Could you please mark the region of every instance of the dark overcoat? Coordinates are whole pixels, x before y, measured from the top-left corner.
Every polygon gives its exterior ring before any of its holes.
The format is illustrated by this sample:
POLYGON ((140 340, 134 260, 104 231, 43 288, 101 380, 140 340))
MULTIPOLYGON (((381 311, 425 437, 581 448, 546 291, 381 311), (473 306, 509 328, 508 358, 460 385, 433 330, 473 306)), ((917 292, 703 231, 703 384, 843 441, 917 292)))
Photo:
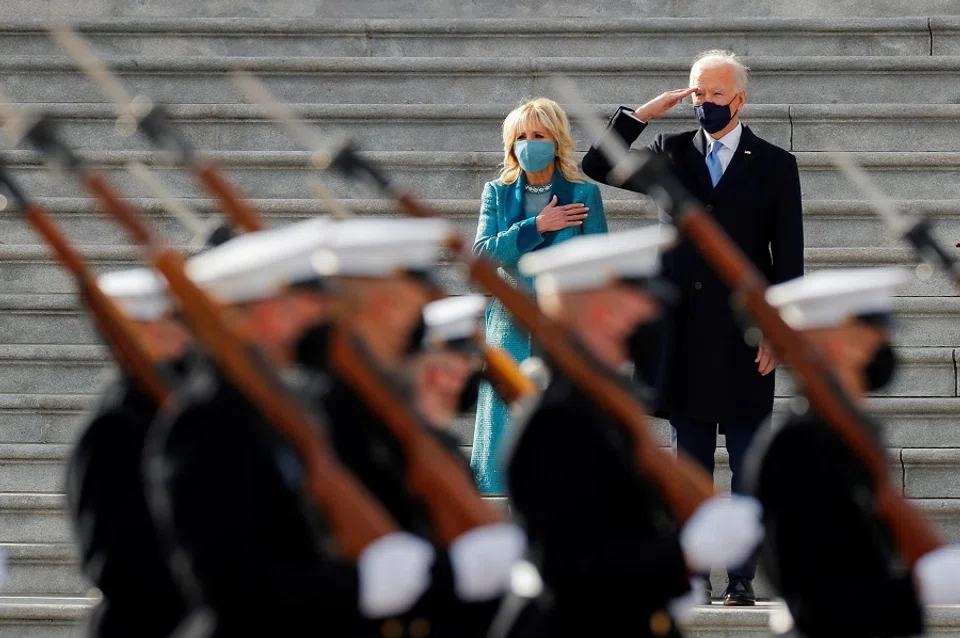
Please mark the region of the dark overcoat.
POLYGON ((656 486, 636 469, 629 435, 567 378, 556 373, 528 418, 518 419, 509 450, 508 485, 512 508, 527 531, 531 561, 537 566, 544 582, 544 590, 533 604, 535 611, 519 616, 522 627, 496 633, 517 638, 544 636, 556 638, 595 636, 679 636, 678 630, 666 609, 669 601, 689 591, 687 568, 678 537, 678 527, 662 501, 656 486))
POLYGON ((89 635, 94 638, 141 636, 145 638, 168 636, 187 615, 187 606, 170 572, 147 506, 141 470, 141 460, 148 429, 156 413, 155 403, 123 375, 108 386, 96 411, 74 448, 68 462, 66 485, 68 508, 84 574, 102 592, 102 599, 90 614, 89 635))
POLYGON ((816 637, 839 636, 858 638, 920 635, 923 630, 922 610, 917 598, 913 575, 900 555, 888 525, 879 518, 874 506, 874 481, 859 459, 818 416, 809 413, 794 418, 778 432, 757 437, 747 460, 748 487, 763 505, 766 535, 761 551, 761 566, 790 609, 799 636, 816 637))
POLYGON ((328 552, 331 543, 318 511, 306 509, 304 471, 295 450, 260 414, 242 394, 213 371, 195 370, 174 407, 161 413, 149 433, 145 457, 145 472, 151 510, 178 570, 178 581, 216 615, 214 637, 304 635, 308 633, 355 637, 380 636, 379 624, 363 619, 359 611, 359 576, 355 565, 328 552))
MULTIPOLYGON (((744 342, 744 326, 731 308, 729 290, 689 241, 685 240, 664 256, 664 273, 681 291, 679 303, 666 315, 667 333, 660 363, 651 375, 658 391, 657 411, 661 416, 691 418, 710 422, 759 426, 773 409, 774 375, 760 376, 756 362, 757 347, 744 342)), ((759 138, 746 126, 733 159, 714 189, 705 163, 706 139, 703 129, 676 134, 658 134, 648 148, 667 156, 681 182, 704 206, 772 285, 803 275, 803 237, 800 180, 794 155, 759 138)), ((615 135, 628 145, 633 144, 647 125, 628 115, 629 110, 621 107, 611 120, 607 135, 615 135)), ((583 158, 583 171, 593 179, 607 184, 610 165, 596 144, 583 158)))

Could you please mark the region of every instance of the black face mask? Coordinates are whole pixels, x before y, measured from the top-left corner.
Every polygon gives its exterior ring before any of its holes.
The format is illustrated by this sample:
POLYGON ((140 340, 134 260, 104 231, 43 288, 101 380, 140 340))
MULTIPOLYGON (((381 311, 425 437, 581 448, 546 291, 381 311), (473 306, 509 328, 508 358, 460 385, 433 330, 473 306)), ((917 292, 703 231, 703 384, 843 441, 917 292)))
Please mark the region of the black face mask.
POLYGON ((296 361, 307 368, 317 371, 326 370, 328 365, 329 346, 333 329, 333 322, 321 322, 313 326, 303 333, 296 344, 295 353, 296 361))
POLYGON ((484 375, 481 370, 477 370, 468 378, 460 394, 458 412, 462 414, 473 409, 477 402, 481 383, 484 379, 484 375))
POLYGON ((659 356, 664 334, 663 323, 661 319, 638 324, 628 339, 627 345, 630 359, 637 368, 642 367, 649 362, 659 356))
POLYGON ((874 356, 864 369, 864 373, 868 391, 875 391, 884 387, 892 380, 897 364, 897 358, 893 348, 889 342, 885 342, 874 354, 874 356))
POLYGON ((404 354, 408 355, 412 355, 422 350, 422 342, 426 332, 426 324, 422 312, 419 314, 417 323, 414 327, 409 335, 404 354))
POLYGON ((730 104, 724 105, 718 105, 711 102, 703 102, 705 103, 693 107, 695 117, 702 128, 708 133, 713 134, 722 130, 732 121, 735 114, 731 112, 730 104))

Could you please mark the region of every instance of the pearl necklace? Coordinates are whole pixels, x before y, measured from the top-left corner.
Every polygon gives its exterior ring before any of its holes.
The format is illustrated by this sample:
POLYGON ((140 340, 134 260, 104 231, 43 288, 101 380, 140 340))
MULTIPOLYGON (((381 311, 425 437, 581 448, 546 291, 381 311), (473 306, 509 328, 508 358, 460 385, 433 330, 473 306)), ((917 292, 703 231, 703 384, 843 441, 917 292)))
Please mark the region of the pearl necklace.
POLYGON ((546 193, 550 191, 552 187, 552 183, 548 183, 540 186, 534 185, 528 183, 524 185, 525 191, 529 193, 536 194, 542 194, 546 193))

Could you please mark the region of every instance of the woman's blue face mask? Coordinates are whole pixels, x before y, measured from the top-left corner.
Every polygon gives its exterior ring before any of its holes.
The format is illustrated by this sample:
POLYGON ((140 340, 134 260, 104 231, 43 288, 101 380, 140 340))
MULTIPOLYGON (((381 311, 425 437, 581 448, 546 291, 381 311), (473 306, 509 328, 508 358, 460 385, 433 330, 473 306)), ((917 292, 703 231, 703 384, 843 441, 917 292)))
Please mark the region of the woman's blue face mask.
POLYGON ((556 155, 556 145, 554 141, 536 140, 519 140, 514 143, 513 147, 514 153, 522 169, 528 173, 536 173, 544 170, 553 162, 556 155))

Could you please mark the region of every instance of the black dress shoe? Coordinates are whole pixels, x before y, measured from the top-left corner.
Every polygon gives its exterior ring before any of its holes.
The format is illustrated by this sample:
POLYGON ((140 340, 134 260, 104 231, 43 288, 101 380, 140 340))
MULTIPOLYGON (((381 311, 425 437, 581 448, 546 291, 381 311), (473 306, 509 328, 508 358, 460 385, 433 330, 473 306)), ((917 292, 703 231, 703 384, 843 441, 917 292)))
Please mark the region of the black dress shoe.
POLYGON ((727 586, 722 603, 726 606, 754 606, 756 602, 756 597, 752 585, 752 580, 739 577, 729 577, 727 586))

